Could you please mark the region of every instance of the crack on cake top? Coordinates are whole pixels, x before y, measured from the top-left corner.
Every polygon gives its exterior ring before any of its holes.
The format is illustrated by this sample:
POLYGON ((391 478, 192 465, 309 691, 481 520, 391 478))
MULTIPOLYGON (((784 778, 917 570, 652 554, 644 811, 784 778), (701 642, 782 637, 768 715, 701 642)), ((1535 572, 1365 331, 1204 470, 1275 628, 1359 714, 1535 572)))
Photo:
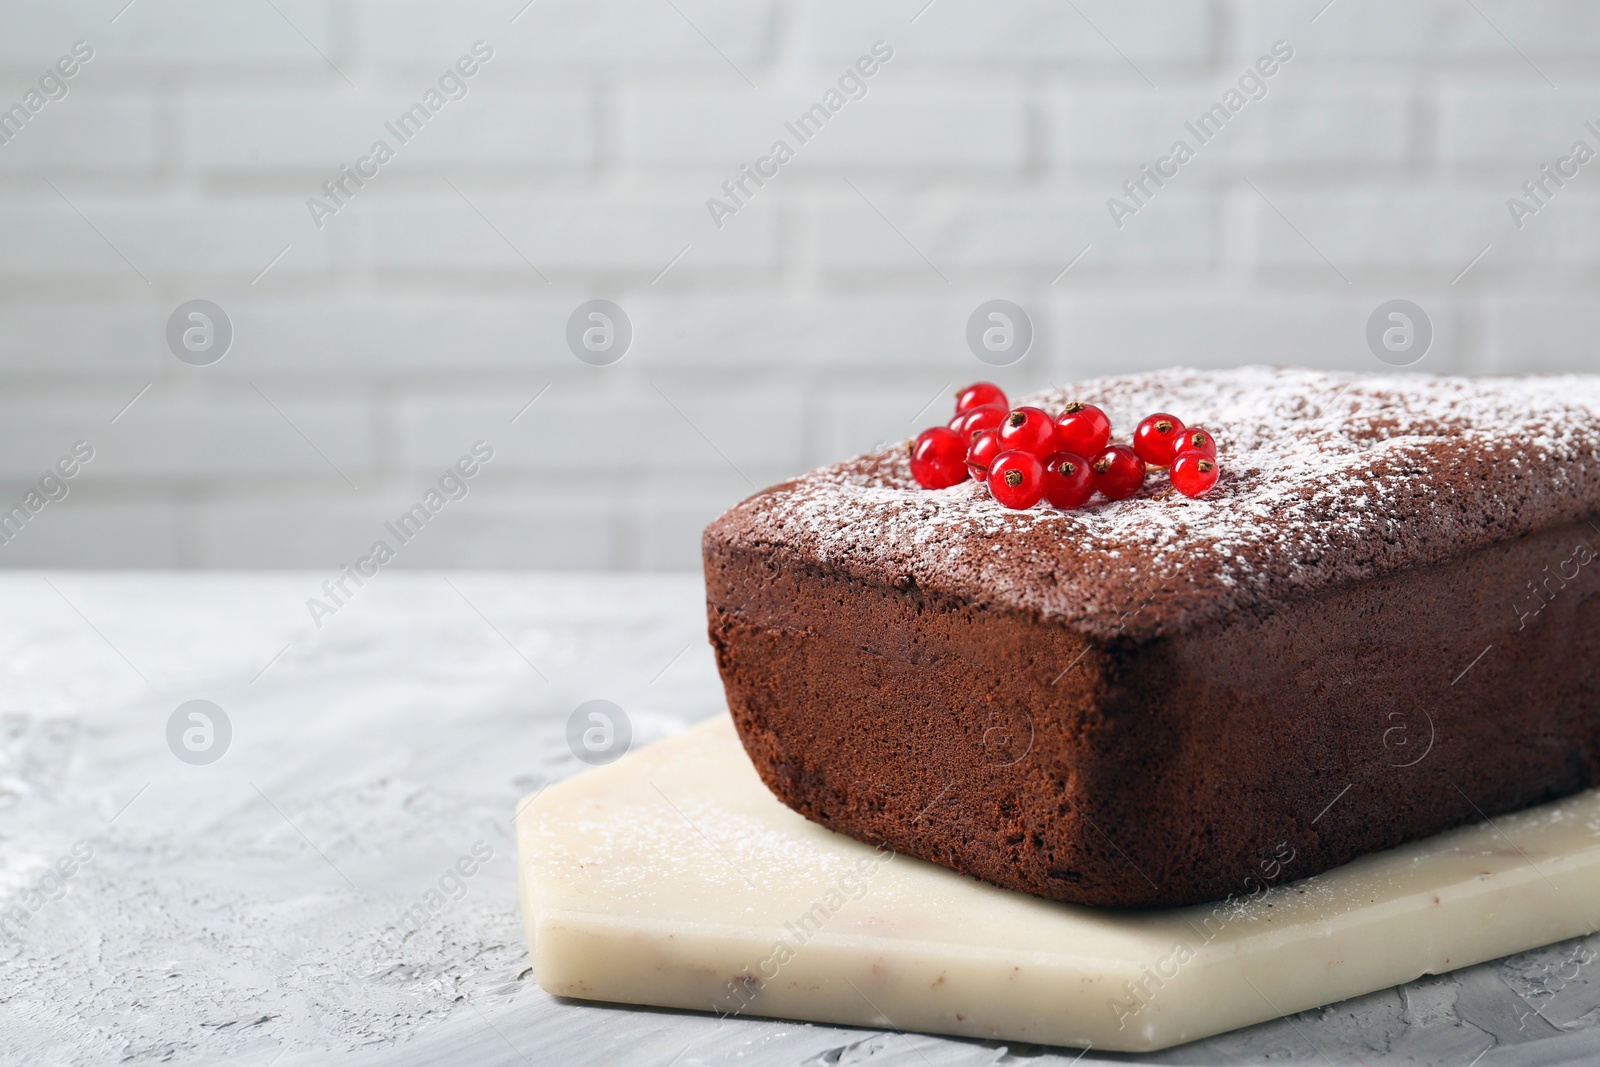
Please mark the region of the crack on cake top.
POLYGON ((903 448, 870 453, 773 487, 735 507, 711 531, 736 543, 780 545, 828 569, 1062 620, 1097 638, 1143 638, 1187 628, 1238 610, 1269 614, 1279 604, 1343 584, 1442 561, 1498 541, 1600 512, 1600 376, 1470 379, 1409 375, 1368 376, 1252 366, 1216 373, 1183 369, 1087 381, 1022 399, 1056 413, 1073 399, 1099 404, 1113 420, 1114 440, 1127 441, 1140 417, 1163 410, 1215 435, 1222 476, 1212 493, 1193 500, 1172 492, 1165 474, 1153 473, 1137 496, 1113 503, 1098 497, 1083 509, 1007 511, 972 480, 944 490, 924 490, 913 481, 903 448))

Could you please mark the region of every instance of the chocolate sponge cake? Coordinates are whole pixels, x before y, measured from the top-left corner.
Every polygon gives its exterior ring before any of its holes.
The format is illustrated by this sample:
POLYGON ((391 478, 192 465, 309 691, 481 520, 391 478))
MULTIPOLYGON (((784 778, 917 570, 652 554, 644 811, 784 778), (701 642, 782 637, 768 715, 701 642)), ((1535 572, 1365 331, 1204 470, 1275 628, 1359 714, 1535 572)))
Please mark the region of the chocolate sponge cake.
POLYGON ((1209 496, 1188 500, 1154 477, 1134 498, 1068 510, 1005 511, 974 481, 932 491, 917 486, 899 449, 866 455, 760 492, 716 520, 703 538, 710 631, 734 720, 761 779, 787 805, 822 825, 1006 887, 1070 903, 1161 907, 1215 899, 1314 874, 1362 855, 1600 783, 1600 378, 1492 379, 1345 376, 1253 367, 1218 373, 1179 371, 1089 381, 1024 401, 1057 411, 1074 398, 1102 406, 1123 441, 1141 415, 1169 410, 1215 434, 1223 477, 1209 496))

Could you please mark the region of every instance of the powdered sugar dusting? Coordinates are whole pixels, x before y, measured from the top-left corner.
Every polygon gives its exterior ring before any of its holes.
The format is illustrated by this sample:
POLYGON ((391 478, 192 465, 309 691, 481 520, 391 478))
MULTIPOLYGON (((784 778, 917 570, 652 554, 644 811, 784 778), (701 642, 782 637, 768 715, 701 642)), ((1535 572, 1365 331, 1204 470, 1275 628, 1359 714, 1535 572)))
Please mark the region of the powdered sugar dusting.
POLYGON ((1140 417, 1164 410, 1215 435, 1223 477, 1209 496, 1195 501, 1171 491, 1165 474, 1153 474, 1137 497, 1062 513, 1043 505, 1022 513, 1004 509, 973 481, 935 492, 916 486, 902 450, 871 454, 815 472, 744 502, 714 527, 737 542, 787 545, 809 561, 868 580, 884 580, 1062 618, 1101 635, 1175 628, 1243 606, 1253 607, 1456 555, 1487 544, 1600 512, 1600 376, 1502 379, 1341 375, 1291 369, 1253 367, 1221 372, 1179 370, 1089 381, 1020 400, 1057 412, 1073 399, 1097 403, 1112 417, 1115 440, 1126 441, 1140 417), (1141 606, 1158 597, 1169 609, 1137 619, 1141 606))

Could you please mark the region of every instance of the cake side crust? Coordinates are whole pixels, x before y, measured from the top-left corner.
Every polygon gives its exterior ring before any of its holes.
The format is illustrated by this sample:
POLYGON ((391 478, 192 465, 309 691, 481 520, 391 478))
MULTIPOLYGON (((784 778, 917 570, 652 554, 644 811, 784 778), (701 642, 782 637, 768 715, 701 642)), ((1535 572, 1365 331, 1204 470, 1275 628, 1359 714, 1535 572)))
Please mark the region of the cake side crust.
POLYGON ((1600 587, 1586 522, 1471 552, 1457 560, 1323 592, 1259 619, 1250 615, 1187 635, 1087 640, 1071 628, 904 584, 893 588, 822 570, 784 547, 749 548, 708 531, 706 549, 711 634, 736 724, 762 779, 787 805, 824 825, 1014 889, 1069 902, 1110 906, 1170 906, 1214 899, 1274 881, 1305 877, 1369 852, 1585 788, 1600 780, 1600 587), (1531 615, 1526 583, 1547 568, 1577 575, 1531 615))

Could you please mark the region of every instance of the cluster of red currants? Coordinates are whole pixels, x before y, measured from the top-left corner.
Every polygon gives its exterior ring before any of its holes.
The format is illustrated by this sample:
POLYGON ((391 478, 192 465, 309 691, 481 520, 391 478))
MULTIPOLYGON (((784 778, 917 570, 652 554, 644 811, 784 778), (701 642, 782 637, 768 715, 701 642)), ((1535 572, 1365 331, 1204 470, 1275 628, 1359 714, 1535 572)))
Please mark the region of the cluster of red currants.
POLYGON ((956 415, 947 425, 924 430, 911 445, 911 470, 918 483, 928 489, 946 488, 971 478, 986 482, 993 498, 1008 509, 1028 509, 1043 499, 1060 509, 1078 508, 1097 492, 1111 501, 1130 497, 1141 488, 1149 470, 1167 469, 1173 487, 1188 497, 1201 497, 1217 483, 1216 441, 1208 431, 1187 426, 1166 412, 1150 415, 1139 423, 1130 445, 1111 445, 1111 422, 1102 410, 1091 404, 1071 402, 1058 417, 1031 405, 1011 409, 1002 389, 982 381, 959 391, 956 398, 956 415))

